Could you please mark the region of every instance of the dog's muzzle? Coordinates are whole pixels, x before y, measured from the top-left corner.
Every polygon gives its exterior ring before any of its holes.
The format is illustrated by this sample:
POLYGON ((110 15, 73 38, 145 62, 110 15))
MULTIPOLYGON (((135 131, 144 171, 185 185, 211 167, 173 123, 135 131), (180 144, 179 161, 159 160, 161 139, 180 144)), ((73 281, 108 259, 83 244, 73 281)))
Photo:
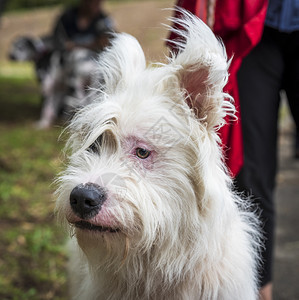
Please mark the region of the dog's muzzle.
POLYGON ((107 194, 105 189, 98 185, 93 183, 88 183, 84 184, 80 184, 75 187, 72 191, 70 195, 70 204, 73 211, 76 215, 85 220, 89 219, 93 217, 100 211, 103 204, 107 198, 107 194))

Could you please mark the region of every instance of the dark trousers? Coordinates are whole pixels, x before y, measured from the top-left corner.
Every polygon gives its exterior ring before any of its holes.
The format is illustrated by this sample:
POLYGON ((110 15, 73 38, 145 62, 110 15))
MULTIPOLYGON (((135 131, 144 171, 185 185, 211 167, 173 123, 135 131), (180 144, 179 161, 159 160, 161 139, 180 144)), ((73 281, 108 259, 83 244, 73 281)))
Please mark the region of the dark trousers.
POLYGON ((272 280, 272 265, 275 219, 275 211, 273 198, 277 165, 277 139, 278 115, 281 89, 285 90, 298 129, 299 123, 299 32, 294 32, 290 34, 280 32, 274 29, 265 27, 261 42, 256 46, 244 60, 238 74, 238 81, 240 97, 240 103, 244 150, 244 165, 236 180, 238 190, 252 196, 252 200, 261 212, 261 217, 265 238, 265 250, 262 250, 263 265, 260 271, 260 285, 264 285, 272 280))

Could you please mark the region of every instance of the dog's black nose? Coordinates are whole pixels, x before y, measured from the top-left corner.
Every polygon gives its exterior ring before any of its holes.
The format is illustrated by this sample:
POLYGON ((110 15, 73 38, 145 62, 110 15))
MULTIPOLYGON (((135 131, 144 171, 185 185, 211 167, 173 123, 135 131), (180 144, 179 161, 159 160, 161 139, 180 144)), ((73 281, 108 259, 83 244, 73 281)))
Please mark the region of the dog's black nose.
POLYGON ((100 210, 104 202, 107 198, 107 194, 105 189, 96 184, 92 183, 88 183, 84 184, 81 184, 75 187, 72 191, 70 195, 70 204, 73 211, 76 215, 83 219, 89 219, 95 216, 100 210))

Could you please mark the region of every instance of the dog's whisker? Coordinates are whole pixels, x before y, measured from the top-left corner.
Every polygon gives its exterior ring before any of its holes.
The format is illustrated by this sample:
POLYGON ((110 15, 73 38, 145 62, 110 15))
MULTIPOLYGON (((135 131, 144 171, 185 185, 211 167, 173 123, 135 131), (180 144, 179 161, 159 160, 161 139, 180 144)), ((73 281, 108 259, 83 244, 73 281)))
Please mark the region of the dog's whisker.
POLYGON ((70 224, 69 230, 69 234, 70 238, 72 238, 76 235, 75 226, 72 224, 70 224))

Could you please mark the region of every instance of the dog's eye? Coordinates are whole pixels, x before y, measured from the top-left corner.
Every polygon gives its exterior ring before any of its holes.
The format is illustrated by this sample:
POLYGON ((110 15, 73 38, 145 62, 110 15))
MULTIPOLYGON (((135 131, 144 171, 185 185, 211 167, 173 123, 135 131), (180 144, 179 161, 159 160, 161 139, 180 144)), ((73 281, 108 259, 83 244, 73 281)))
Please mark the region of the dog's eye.
POLYGON ((136 148, 136 156, 140 158, 141 159, 145 159, 150 156, 151 152, 151 151, 148 150, 143 148, 136 148))
POLYGON ((100 151, 99 150, 102 144, 103 138, 103 136, 101 135, 88 147, 88 151, 95 153, 100 151))

